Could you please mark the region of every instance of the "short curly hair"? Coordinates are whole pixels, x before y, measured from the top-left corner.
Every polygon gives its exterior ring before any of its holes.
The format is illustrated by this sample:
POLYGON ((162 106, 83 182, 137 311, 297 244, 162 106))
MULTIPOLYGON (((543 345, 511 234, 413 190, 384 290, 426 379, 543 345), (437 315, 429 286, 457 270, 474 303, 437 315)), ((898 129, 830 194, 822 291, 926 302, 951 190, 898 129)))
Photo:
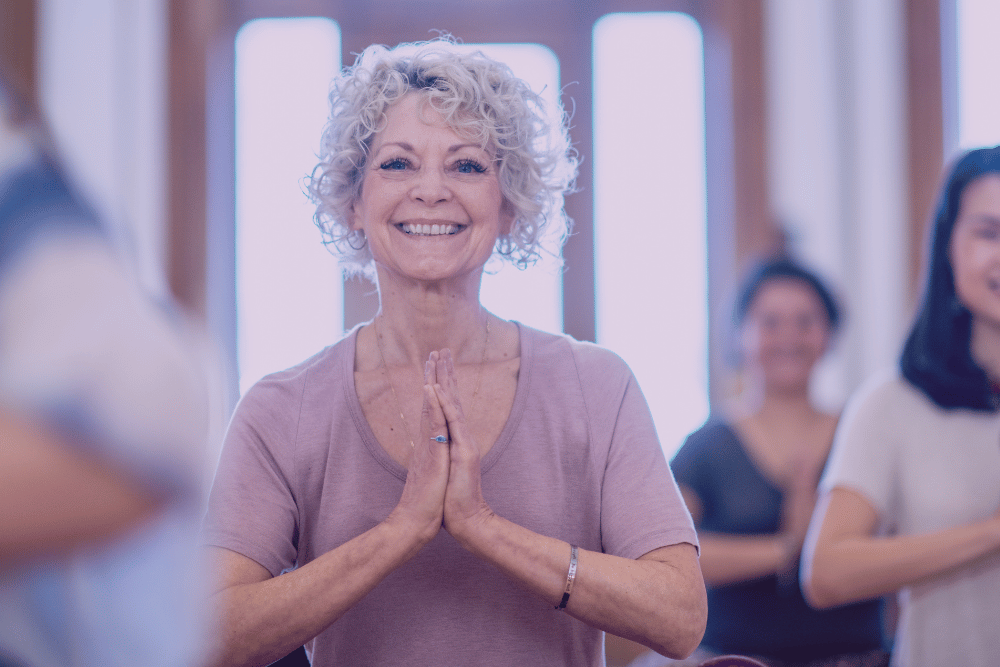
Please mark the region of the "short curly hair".
POLYGON ((316 205, 314 219, 329 250, 338 256, 347 274, 374 274, 372 255, 362 232, 350 228, 351 209, 360 197, 364 173, 374 135, 384 126, 386 109, 409 92, 419 91, 457 133, 476 141, 495 155, 503 203, 515 214, 510 232, 499 237, 494 251, 524 269, 546 254, 558 257, 572 225, 563 208, 563 196, 572 189, 577 169, 577 158, 568 138, 567 118, 560 105, 556 115, 547 115, 543 100, 505 65, 479 52, 463 52, 449 35, 437 39, 389 48, 379 45, 369 46, 334 80, 330 95, 331 114, 322 137, 318 164, 306 180, 306 190, 316 205), (559 118, 558 125, 550 124, 548 118, 559 118))

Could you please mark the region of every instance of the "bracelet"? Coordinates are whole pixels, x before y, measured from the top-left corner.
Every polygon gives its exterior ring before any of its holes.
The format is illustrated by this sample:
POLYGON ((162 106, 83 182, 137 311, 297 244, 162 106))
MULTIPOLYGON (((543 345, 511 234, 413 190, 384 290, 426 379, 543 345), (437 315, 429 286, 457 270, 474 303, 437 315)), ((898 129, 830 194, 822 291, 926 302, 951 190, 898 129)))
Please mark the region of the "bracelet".
POLYGON ((562 598, 560 604, 554 609, 559 610, 565 610, 575 579, 578 563, 578 547, 575 545, 571 545, 571 557, 562 598))

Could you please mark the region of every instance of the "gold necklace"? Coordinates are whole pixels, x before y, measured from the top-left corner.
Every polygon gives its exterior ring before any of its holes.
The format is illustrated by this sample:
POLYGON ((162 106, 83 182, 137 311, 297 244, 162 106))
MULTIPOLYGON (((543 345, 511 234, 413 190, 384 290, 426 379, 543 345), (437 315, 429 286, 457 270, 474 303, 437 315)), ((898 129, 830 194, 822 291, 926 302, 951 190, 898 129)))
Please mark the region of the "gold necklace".
MULTIPOLYGON (((391 392, 405 432, 413 449, 415 445, 413 439, 392 381, 391 375, 385 360, 382 342, 377 330, 377 317, 373 321, 373 327, 377 345, 379 351, 381 363, 386 375, 386 380, 390 387, 391 392)), ((473 407, 474 408, 481 382, 483 370, 487 353, 490 336, 490 328, 489 315, 487 314, 485 327, 486 333, 482 357, 479 366, 476 384, 470 404, 470 415, 473 407)))

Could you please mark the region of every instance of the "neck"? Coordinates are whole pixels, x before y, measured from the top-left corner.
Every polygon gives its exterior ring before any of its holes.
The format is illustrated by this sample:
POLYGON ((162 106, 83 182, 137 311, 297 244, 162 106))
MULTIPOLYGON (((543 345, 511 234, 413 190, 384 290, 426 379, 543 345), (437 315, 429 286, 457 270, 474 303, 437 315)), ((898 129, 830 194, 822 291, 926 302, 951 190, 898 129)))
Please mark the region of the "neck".
POLYGON ((758 384, 759 389, 751 394, 750 398, 745 403, 749 415, 767 421, 795 421, 802 422, 811 420, 821 413, 814 406, 809 395, 808 386, 796 387, 780 387, 766 386, 762 382, 758 384))
POLYGON ((377 317, 378 334, 382 337, 387 363, 422 366, 432 351, 450 348, 458 363, 479 363, 485 343, 484 338, 488 313, 481 305, 478 297, 481 274, 474 280, 422 283, 414 281, 403 282, 380 270, 378 276, 380 307, 377 317))
POLYGON ((986 321, 982 318, 973 317, 970 344, 970 352, 973 359, 987 374, 993 382, 1000 382, 1000 325, 991 321, 986 321))

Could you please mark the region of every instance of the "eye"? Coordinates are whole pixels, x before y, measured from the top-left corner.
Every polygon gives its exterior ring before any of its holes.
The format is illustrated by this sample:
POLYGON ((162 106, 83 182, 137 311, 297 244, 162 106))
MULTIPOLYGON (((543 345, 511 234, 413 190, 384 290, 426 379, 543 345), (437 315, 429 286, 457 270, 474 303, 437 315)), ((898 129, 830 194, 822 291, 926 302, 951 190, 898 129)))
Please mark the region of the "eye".
POLYGON ((384 162, 379 165, 379 169, 391 171, 401 171, 406 169, 410 166, 410 162, 404 158, 394 158, 384 162))
POLYGON ((760 322, 763 329, 770 331, 776 331, 780 326, 780 319, 776 316, 769 314, 765 314, 760 318, 760 322))
POLYGON ((455 168, 457 172, 462 174, 485 173, 487 169, 485 166, 475 160, 466 158, 461 160, 456 163, 455 168))
POLYGON ((976 235, 980 238, 987 240, 995 240, 1000 239, 1000 224, 986 223, 978 227, 976 235))

